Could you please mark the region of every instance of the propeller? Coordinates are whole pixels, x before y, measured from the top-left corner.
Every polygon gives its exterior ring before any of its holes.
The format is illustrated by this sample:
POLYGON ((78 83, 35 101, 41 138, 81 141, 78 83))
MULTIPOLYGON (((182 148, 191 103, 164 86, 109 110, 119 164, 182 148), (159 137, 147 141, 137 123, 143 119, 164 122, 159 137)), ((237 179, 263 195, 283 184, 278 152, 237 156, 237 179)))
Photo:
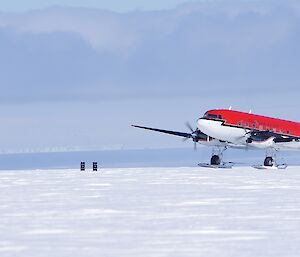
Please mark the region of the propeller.
POLYGON ((253 131, 252 130, 248 131, 246 130, 248 129, 244 129, 245 133, 243 136, 238 137, 239 140, 246 139, 246 142, 251 136, 253 131))
MULTIPOLYGON (((191 131, 190 136, 191 140, 192 139, 194 143, 194 151, 197 151, 197 146, 198 138, 197 140, 199 129, 197 128, 194 130, 190 124, 191 123, 187 122, 185 124, 190 131, 191 131)), ((184 138, 183 141, 184 142, 188 140, 190 138, 184 138)))

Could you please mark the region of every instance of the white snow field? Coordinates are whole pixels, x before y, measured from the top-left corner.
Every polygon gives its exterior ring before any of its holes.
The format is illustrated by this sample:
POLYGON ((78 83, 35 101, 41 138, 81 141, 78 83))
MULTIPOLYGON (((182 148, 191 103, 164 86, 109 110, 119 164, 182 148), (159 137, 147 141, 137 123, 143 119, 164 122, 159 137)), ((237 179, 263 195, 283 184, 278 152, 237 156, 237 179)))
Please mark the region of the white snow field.
POLYGON ((143 168, 105 169, 95 173, 76 170, 5 171, 0 171, 0 256, 35 257, 94 256, 101 257, 122 256, 139 257, 158 256, 156 257, 216 256, 261 257, 265 256, 296 257, 300 256, 300 167, 290 167, 284 171, 267 170, 261 171, 242 167, 229 170, 216 170, 200 168, 143 168))

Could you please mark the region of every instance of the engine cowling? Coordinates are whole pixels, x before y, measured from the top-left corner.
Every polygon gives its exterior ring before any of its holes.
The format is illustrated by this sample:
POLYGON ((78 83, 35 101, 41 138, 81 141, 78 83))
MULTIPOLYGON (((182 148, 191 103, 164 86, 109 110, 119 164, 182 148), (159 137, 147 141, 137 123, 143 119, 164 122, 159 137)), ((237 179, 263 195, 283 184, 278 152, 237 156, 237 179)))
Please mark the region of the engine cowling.
POLYGON ((275 143, 274 139, 276 138, 272 136, 265 140, 256 140, 251 137, 248 138, 246 142, 247 142, 248 145, 254 147, 263 149, 267 148, 271 148, 274 147, 275 143))

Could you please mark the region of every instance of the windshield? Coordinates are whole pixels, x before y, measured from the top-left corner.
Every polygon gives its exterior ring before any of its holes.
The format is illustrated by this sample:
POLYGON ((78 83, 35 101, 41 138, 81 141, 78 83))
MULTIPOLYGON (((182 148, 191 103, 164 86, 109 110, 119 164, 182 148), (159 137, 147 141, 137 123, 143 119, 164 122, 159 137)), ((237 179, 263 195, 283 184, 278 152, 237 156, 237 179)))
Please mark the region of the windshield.
POLYGON ((205 113, 204 117, 210 119, 222 119, 222 116, 218 114, 206 113, 205 113))

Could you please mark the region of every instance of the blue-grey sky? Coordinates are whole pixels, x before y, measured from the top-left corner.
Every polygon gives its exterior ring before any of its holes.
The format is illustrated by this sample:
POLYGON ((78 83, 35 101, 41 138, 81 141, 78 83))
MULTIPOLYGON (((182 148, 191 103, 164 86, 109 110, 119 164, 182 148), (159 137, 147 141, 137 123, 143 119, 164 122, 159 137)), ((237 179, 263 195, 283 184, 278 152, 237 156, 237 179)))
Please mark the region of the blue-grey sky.
MULTIPOLYGON (((138 9, 143 10, 154 10, 175 8, 179 4, 186 2, 186 0, 151 0, 153 1, 145 0, 128 0, 124 1, 116 0, 62 0, 28 0, 24 1, 14 0, 7 1, 1 0, 0 9, 1 11, 20 12, 26 11, 34 9, 40 9, 55 5, 76 7, 80 7, 97 8, 110 10, 120 12, 124 12, 138 9)), ((198 2, 205 1, 206 0, 198 0, 198 2)), ((197 2, 195 0, 192 2, 197 2)))
MULTIPOLYGON (((188 3, 163 11, 134 11, 121 13, 92 8, 54 7, 21 13, 0 13, 0 130, 1 150, 72 148, 123 148, 183 146, 180 139, 138 131, 128 126, 133 123, 185 131, 184 121, 195 122, 207 109, 233 106, 237 109, 292 119, 300 120, 298 96, 300 77, 300 4, 296 1, 212 1, 188 3)), ((31 9, 30 4, 26 1, 26 6, 31 9)))

